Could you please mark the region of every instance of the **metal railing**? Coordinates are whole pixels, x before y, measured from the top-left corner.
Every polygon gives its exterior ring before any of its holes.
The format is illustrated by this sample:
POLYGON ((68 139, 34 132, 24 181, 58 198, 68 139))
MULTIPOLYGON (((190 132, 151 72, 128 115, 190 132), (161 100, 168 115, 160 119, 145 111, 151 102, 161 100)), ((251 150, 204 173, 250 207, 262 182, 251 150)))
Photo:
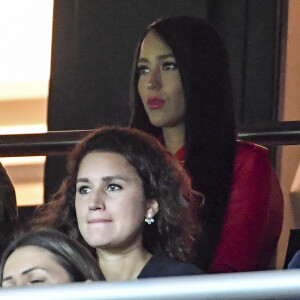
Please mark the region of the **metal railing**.
POLYGON ((238 137, 244 140, 251 141, 268 146, 291 145, 295 145, 300 144, 300 121, 287 121, 285 122, 278 122, 262 124, 258 124, 244 125, 239 127, 238 132, 238 137))
POLYGON ((223 274, 190 276, 146 279, 134 281, 108 282, 72 283, 73 284, 50 286, 42 286, 30 288, 8 288, 0 289, 0 299, 21 300, 99 300, 124 300, 128 299, 133 300, 160 300, 225 299, 283 299, 296 298, 300 299, 300 270, 283 270, 279 271, 269 271, 223 274))
MULTIPOLYGON (((50 131, 45 133, 35 134, 0 135, 0 156, 23 156, 46 155, 54 155, 65 154, 85 135, 91 132, 93 130, 76 130, 74 131, 50 131)), ((290 145, 295 145, 300 144, 300 121, 293 121, 288 122, 279 122, 275 123, 251 125, 240 127, 237 134, 238 138, 249 141, 252 141, 267 146, 290 145)))

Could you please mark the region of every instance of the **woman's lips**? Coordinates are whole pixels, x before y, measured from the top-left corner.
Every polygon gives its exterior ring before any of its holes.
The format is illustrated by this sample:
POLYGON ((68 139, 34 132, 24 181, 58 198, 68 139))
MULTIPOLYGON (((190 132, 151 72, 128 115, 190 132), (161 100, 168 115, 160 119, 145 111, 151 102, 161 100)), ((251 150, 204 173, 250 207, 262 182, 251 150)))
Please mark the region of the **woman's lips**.
POLYGON ((88 221, 89 224, 102 223, 108 223, 112 221, 108 219, 92 219, 88 221))
POLYGON ((152 109, 159 109, 163 107, 165 103, 166 102, 162 99, 158 97, 150 97, 152 98, 148 98, 147 103, 149 108, 152 109))

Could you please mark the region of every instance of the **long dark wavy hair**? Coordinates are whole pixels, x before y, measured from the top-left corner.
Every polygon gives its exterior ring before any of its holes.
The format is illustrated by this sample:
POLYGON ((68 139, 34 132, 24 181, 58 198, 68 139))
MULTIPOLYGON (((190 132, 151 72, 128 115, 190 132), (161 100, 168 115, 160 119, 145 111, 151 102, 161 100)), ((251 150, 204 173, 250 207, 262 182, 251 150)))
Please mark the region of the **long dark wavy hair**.
POLYGON ((69 156, 67 162, 67 168, 68 174, 59 190, 49 201, 38 209, 32 222, 33 228, 44 226, 54 227, 79 240, 84 243, 83 239, 79 232, 75 210, 76 181, 80 162, 89 152, 105 152, 121 154, 136 171, 142 181, 146 199, 154 199, 158 202, 159 210, 155 217, 155 223, 150 226, 145 226, 143 235, 144 245, 151 253, 158 246, 162 246, 171 256, 184 261, 191 261, 193 254, 193 242, 201 230, 197 220, 197 211, 196 198, 201 195, 192 191, 189 177, 185 172, 183 168, 163 146, 152 136, 136 129, 113 127, 105 127, 94 131, 80 142, 69 156))
POLYGON ((149 31, 155 31, 172 50, 181 76, 185 97, 186 112, 185 117, 185 141, 186 155, 184 167, 190 174, 193 181, 193 188, 204 193, 205 197, 205 204, 199 216, 203 226, 204 240, 199 241, 197 264, 206 270, 212 261, 219 239, 230 194, 233 174, 233 166, 236 144, 235 119, 234 115, 232 90, 229 67, 229 58, 223 41, 216 29, 206 21, 197 18, 185 16, 180 16, 158 20, 149 26, 142 37, 137 47, 133 67, 130 97, 133 113, 130 127, 140 129, 157 137, 162 136, 162 130, 152 125, 143 106, 137 87, 139 78, 137 66, 142 41, 149 31))
POLYGON ((71 239, 63 233, 53 230, 45 228, 37 231, 21 233, 16 237, 6 249, 1 257, 0 270, 0 286, 2 286, 3 272, 8 257, 16 250, 27 246, 36 246, 44 249, 51 253, 56 262, 66 271, 71 282, 83 282, 87 280, 97 281, 101 280, 105 280, 98 263, 88 250, 79 243, 71 239))

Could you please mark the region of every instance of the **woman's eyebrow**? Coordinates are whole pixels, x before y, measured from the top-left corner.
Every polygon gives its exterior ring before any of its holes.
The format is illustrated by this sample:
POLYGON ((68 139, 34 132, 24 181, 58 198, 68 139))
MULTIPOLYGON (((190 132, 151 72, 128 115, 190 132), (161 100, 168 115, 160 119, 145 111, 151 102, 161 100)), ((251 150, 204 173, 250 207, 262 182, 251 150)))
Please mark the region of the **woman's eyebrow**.
POLYGON ((171 53, 169 54, 163 54, 158 56, 158 60, 159 59, 174 58, 174 55, 171 53))
MULTIPOLYGON (((130 177, 128 176, 117 175, 113 175, 111 176, 105 176, 101 178, 104 182, 107 182, 118 179, 119 180, 128 181, 130 177)), ((88 178, 78 178, 76 182, 78 183, 83 182, 83 183, 87 183, 89 182, 88 178)))
POLYGON ((141 57, 140 59, 139 57, 138 63, 144 62, 145 63, 149 62, 148 61, 148 59, 141 57))
POLYGON ((10 280, 14 279, 13 278, 12 276, 8 276, 4 278, 3 277, 2 282, 10 280))
MULTIPOLYGON (((174 58, 174 55, 171 53, 167 53, 169 54, 161 54, 157 56, 157 58, 162 60, 165 59, 170 58, 174 58)), ((142 62, 146 62, 150 61, 146 58, 142 57, 140 59, 139 57, 138 63, 142 62)))
POLYGON ((21 275, 25 275, 37 269, 39 269, 46 270, 44 268, 38 267, 33 267, 31 268, 30 268, 26 270, 22 271, 21 275))
POLYGON ((116 175, 112 176, 106 176, 102 178, 103 181, 108 182, 114 180, 119 180, 128 181, 129 177, 127 176, 116 175))
POLYGON ((79 178, 76 180, 77 183, 81 182, 86 183, 90 181, 86 178, 79 178))

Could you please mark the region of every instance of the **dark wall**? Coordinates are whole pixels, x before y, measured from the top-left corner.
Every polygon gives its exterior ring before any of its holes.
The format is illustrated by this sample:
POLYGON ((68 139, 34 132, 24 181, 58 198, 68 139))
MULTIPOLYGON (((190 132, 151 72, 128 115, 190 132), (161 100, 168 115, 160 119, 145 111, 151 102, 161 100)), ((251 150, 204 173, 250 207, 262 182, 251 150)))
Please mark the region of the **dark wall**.
POLYGON ((274 77, 275 53, 275 44, 277 36, 277 0, 268 1, 252 0, 240 0, 226 1, 214 0, 208 2, 208 18, 218 29, 225 39, 228 47, 231 61, 231 68, 235 100, 236 116, 239 124, 250 123, 263 122, 274 119, 272 108, 276 97, 273 87, 274 77))
MULTIPOLYGON (((273 89, 274 78, 273 74, 276 25, 276 0, 265 1, 255 0, 143 0, 56 0, 54 8, 53 42, 48 115, 48 130, 90 129, 105 124, 128 125, 130 114, 128 103, 128 96, 131 68, 135 47, 140 36, 148 24, 160 17, 175 15, 190 15, 205 18, 212 22, 223 35, 228 47, 231 60, 236 112, 238 124, 272 120, 274 94, 273 89)), ((47 159, 45 178, 46 199, 56 189, 64 175, 64 158, 51 157, 47 159)))
POLYGON ((206 1, 192 0, 187 1, 161 0, 154 1, 134 0, 116 0, 112 1, 88 0, 71 1, 67 0, 55 1, 54 16, 54 28, 52 62, 49 97, 48 125, 50 130, 75 129, 87 129, 107 123, 119 123, 125 126, 129 122, 128 93, 132 61, 137 42, 146 27, 157 18, 172 15, 185 14, 206 17, 206 1))

